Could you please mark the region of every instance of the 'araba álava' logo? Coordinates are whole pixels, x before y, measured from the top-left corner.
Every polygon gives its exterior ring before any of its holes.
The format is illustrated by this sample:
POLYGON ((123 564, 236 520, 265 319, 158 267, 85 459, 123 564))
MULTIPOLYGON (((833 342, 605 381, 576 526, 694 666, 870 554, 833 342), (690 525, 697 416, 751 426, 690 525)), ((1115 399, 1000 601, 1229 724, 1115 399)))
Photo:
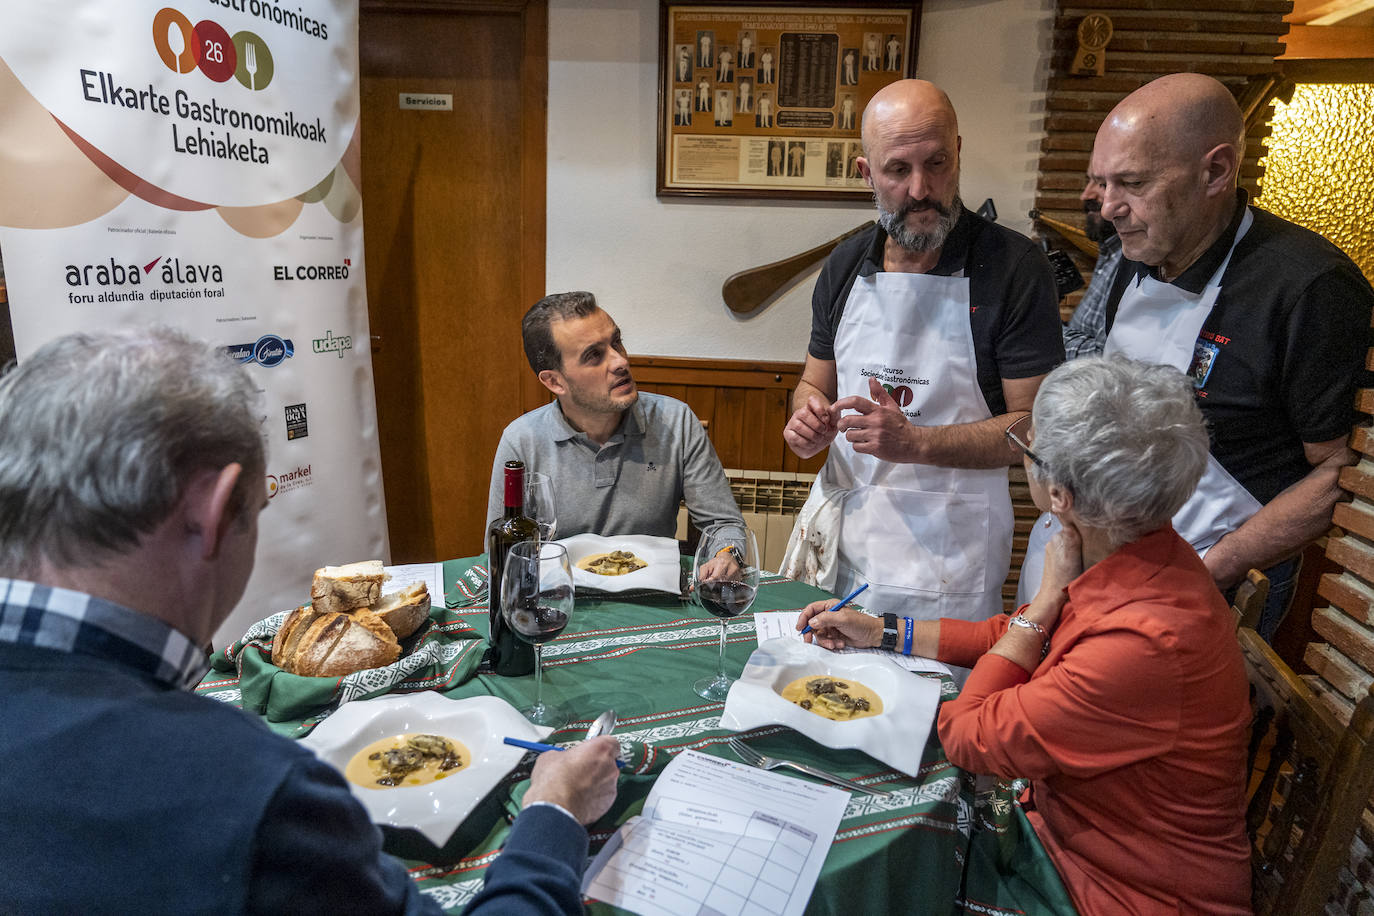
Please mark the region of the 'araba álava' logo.
POLYGON ((183 285, 199 283, 223 283, 223 268, 217 264, 203 264, 182 260, 178 257, 167 258, 160 256, 140 268, 136 264, 121 265, 112 256, 105 262, 81 265, 67 264, 65 270, 65 278, 68 285, 74 287, 104 287, 142 284, 145 276, 151 282, 156 279, 167 285, 183 285))
POLYGON ((195 262, 177 257, 159 256, 141 267, 135 263, 121 264, 113 256, 95 263, 64 265, 64 279, 68 286, 73 288, 68 297, 71 303, 84 303, 144 300, 144 293, 133 288, 159 283, 170 289, 154 289, 147 294, 148 298, 155 300, 209 297, 224 297, 224 272, 220 264, 195 262))

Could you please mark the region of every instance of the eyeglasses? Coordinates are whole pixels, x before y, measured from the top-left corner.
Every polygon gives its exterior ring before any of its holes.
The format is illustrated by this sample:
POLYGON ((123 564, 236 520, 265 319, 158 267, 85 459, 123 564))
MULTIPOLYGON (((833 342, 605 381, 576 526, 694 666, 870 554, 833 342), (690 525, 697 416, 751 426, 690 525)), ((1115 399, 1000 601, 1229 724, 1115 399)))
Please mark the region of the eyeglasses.
POLYGON ((1028 457, 1034 464, 1042 469, 1047 469, 1046 463, 1036 454, 1032 450, 1017 431, 1018 427, 1027 432, 1030 426, 1031 414, 1025 414, 1010 424, 1005 431, 1005 436, 1014 448, 1028 457))

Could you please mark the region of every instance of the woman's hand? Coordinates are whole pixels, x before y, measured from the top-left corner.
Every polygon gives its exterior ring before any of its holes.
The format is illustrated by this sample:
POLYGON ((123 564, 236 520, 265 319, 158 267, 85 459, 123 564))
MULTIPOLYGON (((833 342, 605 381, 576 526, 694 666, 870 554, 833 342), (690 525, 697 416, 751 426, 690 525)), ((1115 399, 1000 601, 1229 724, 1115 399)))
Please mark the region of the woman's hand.
POLYGON ((882 636, 882 619, 847 607, 831 613, 829 609, 839 603, 836 599, 827 599, 810 603, 801 613, 796 626, 798 632, 810 624, 813 632, 803 635, 803 639, 833 650, 851 647, 865 648, 879 646, 882 636))
POLYGON ((1023 614, 1048 630, 1052 630, 1067 599, 1067 586, 1083 573, 1082 535, 1072 523, 1061 518, 1062 529, 1046 544, 1044 570, 1039 591, 1023 614))

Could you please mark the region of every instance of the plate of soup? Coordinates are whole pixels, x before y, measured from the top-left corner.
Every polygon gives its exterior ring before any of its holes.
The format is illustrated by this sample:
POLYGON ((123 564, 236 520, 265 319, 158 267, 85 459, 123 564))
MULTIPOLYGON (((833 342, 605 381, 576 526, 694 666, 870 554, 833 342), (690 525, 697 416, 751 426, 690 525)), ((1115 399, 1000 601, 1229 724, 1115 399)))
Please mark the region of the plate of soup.
POLYGON ((462 821, 520 761, 525 751, 502 743, 505 735, 538 742, 551 730, 532 725, 508 703, 496 697, 482 696, 453 700, 431 690, 405 695, 392 695, 344 704, 300 742, 343 774, 354 796, 364 805, 374 823, 416 830, 441 848, 462 821))
POLYGON ((879 654, 838 653, 789 637, 766 640, 753 652, 739 680, 731 688, 721 720, 722 727, 740 731, 776 724, 786 725, 827 747, 858 749, 902 772, 916 775, 939 703, 940 681, 910 672, 879 654))
POLYGON ((642 535, 624 535, 608 537, 585 533, 557 541, 567 547, 575 587, 582 589, 616 593, 643 590, 678 594, 681 590, 681 572, 678 543, 675 539, 642 535))

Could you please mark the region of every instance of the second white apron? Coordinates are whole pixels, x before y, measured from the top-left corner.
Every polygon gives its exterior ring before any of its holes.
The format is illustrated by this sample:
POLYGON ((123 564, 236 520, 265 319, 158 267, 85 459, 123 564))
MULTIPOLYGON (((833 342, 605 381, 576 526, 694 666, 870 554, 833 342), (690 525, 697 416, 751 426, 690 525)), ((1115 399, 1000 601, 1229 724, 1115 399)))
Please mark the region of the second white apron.
MULTIPOLYGON (((827 469, 846 493, 839 539, 837 593, 844 594, 862 582, 870 586, 861 603, 868 608, 927 619, 947 616, 979 621, 1002 611, 1001 588, 1009 565, 1012 519, 1006 469, 959 469, 887 462, 857 452, 841 433, 831 446, 827 469)), ((992 416, 979 387, 970 322, 967 278, 884 272, 856 279, 835 335, 838 396, 869 395, 871 377, 888 389, 910 421, 921 427, 975 422, 992 416)))

